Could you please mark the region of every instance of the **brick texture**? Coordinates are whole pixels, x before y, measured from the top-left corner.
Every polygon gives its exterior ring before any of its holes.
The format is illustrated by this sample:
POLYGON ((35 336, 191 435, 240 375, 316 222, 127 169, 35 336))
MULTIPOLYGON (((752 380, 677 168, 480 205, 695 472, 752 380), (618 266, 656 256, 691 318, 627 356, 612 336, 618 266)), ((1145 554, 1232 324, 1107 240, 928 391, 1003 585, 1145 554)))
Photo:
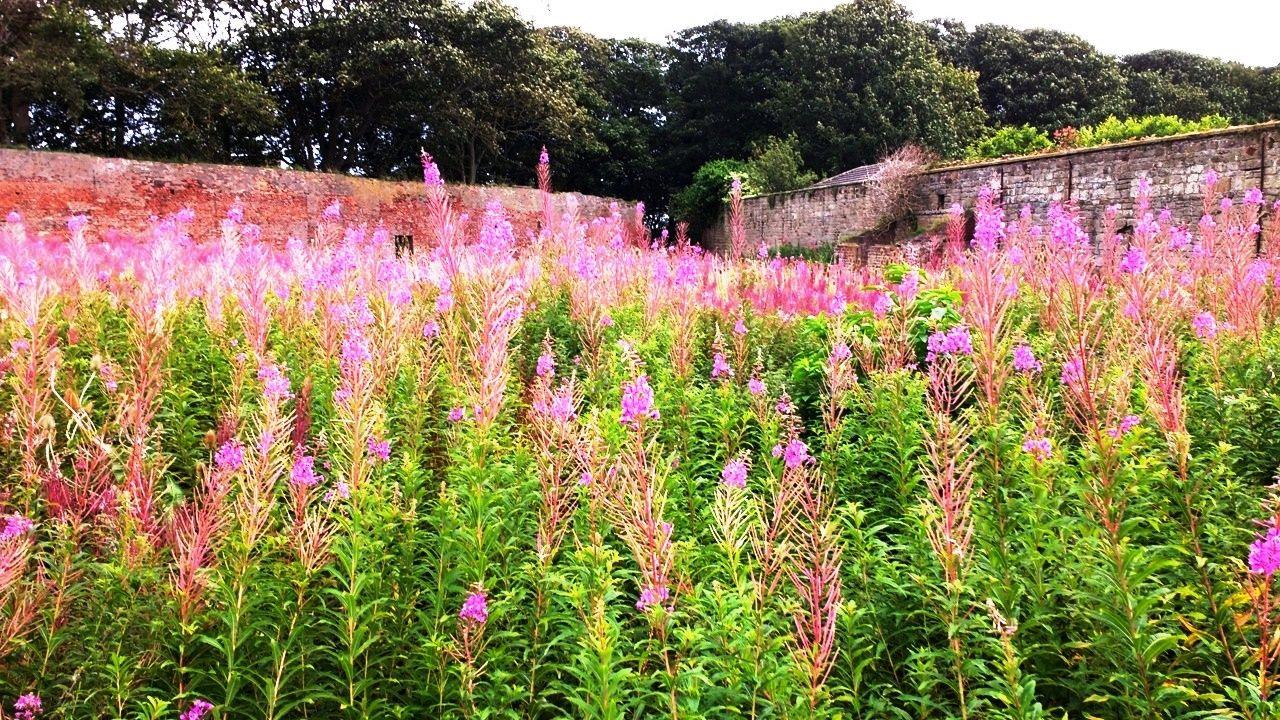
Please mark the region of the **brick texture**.
MULTIPOLYGON (((230 205, 238 198, 244 204, 246 221, 261 225, 264 239, 275 242, 310 236, 323 209, 335 199, 339 200, 347 223, 384 224, 390 233, 426 237, 425 207, 421 183, 381 181, 334 174, 207 164, 176 164, 104 158, 69 153, 0 149, 0 214, 17 209, 33 232, 63 234, 68 215, 86 212, 91 218, 91 233, 132 234, 145 230, 151 216, 163 216, 188 207, 197 212, 193 234, 197 239, 212 237, 230 205)), ((520 239, 537 230, 540 217, 540 200, 536 188, 449 186, 455 205, 475 223, 489 199, 500 199, 510 216, 520 239)), ((607 213, 611 199, 562 192, 555 197, 559 211, 575 200, 584 219, 607 213)))
MULTIPOLYGON (((873 229, 858 224, 867 215, 865 186, 856 184, 751 197, 744 200, 744 224, 750 249, 761 243, 813 247, 828 244, 847 245, 838 254, 851 262, 882 263, 887 258, 910 257, 913 247, 882 248, 878 245, 901 245, 902 238, 937 227, 953 203, 970 208, 983 184, 993 184, 1010 216, 1026 204, 1041 218, 1051 203, 1070 201, 1077 206, 1088 229, 1097 230, 1106 207, 1114 203, 1120 207, 1119 228, 1132 224, 1130 215, 1139 177, 1151 182, 1154 208, 1170 208, 1179 220, 1195 223, 1202 211, 1202 176, 1209 167, 1218 171, 1236 197, 1249 187, 1261 188, 1269 203, 1280 196, 1280 123, 1275 122, 1161 139, 1145 140, 1034 156, 934 169, 920 174, 911 204, 912 217, 892 232, 863 237, 873 229)), ((714 250, 728 247, 728 231, 723 223, 707 233, 703 243, 714 250)))

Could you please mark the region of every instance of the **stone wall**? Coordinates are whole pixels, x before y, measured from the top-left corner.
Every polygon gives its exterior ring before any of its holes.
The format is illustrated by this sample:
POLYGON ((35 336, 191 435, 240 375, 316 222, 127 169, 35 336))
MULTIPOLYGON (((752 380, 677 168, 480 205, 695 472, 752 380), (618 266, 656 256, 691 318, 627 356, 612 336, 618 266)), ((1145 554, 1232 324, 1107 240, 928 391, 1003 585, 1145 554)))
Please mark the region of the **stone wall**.
MULTIPOLYGON (((261 225, 264 239, 275 241, 310 236, 323 209, 335 199, 340 201, 345 220, 350 223, 384 224, 389 232, 399 235, 427 235, 422 183, 381 181, 334 174, 211 164, 177 164, 124 160, 68 153, 0 149, 0 215, 16 209, 34 232, 63 233, 68 215, 87 212, 91 219, 90 231, 103 236, 142 232, 152 216, 163 216, 188 207, 197 212, 193 236, 199 239, 212 237, 230 205, 238 198, 244 205, 246 221, 261 225)), ((487 201, 498 198, 510 214, 519 239, 536 230, 540 217, 540 198, 536 188, 449 186, 455 204, 476 222, 487 201)), ((608 213, 609 199, 564 192, 556 196, 557 209, 575 200, 584 219, 608 213)))
MULTIPOLYGON (((845 248, 840 254, 856 262, 859 257, 869 262, 899 254, 875 246, 936 229, 954 202, 970 208, 982 184, 993 183, 1010 216, 1027 204, 1041 217, 1051 203, 1071 201, 1079 208, 1089 229, 1096 230, 1107 205, 1120 206, 1119 228, 1131 224, 1130 213, 1139 178, 1146 177, 1151 181, 1154 208, 1169 207, 1179 219, 1193 224, 1202 212, 1201 180, 1206 169, 1216 169, 1237 197, 1248 187, 1260 187, 1269 202, 1280 196, 1280 121, 1160 139, 1145 140, 1003 160, 934 169, 921 174, 911 203, 912 217, 893 231, 870 233, 864 219, 875 215, 865 207, 866 185, 857 184, 766 195, 744 199, 744 218, 749 248, 759 244, 813 246, 848 243, 857 237, 859 248, 845 248)), ((727 245, 727 232, 723 224, 707 233, 704 242, 716 250, 727 245)))

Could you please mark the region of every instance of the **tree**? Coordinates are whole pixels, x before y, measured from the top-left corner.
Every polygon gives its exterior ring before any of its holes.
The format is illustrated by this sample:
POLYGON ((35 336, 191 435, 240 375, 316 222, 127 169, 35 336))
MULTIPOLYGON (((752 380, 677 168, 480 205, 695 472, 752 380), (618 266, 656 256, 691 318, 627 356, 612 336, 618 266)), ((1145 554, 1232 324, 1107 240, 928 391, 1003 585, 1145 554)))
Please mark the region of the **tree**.
MULTIPOLYGON (((978 25, 963 43, 962 65, 975 71, 982 104, 995 125, 1030 125, 1050 131, 1068 125, 1077 126, 1099 121, 1112 114, 1123 116, 1129 112, 1129 99, 1124 75, 1116 59, 1098 52, 1093 46, 1077 36, 1050 30, 1021 30, 999 25, 978 25)), ((941 35, 951 52, 958 46, 954 24, 941 35)))
POLYGON ((566 144, 553 147, 556 184, 586 192, 645 201, 647 208, 655 217, 665 213, 669 199, 666 170, 660 161, 660 151, 668 101, 668 88, 665 75, 671 52, 665 47, 639 40, 612 40, 597 38, 574 28, 552 28, 545 32, 563 50, 572 53, 581 81, 578 85, 578 103, 584 109, 587 120, 586 130, 566 144))
POLYGON ((857 0, 827 12, 806 14, 785 26, 785 77, 790 78, 768 104, 787 132, 798 133, 806 162, 821 173, 829 174, 868 162, 912 141, 945 156, 955 155, 980 134, 984 118, 974 74, 944 63, 921 24, 912 21, 906 10, 891 0, 857 0))
POLYGON ((784 138, 770 136, 763 141, 754 145, 752 155, 747 166, 747 172, 754 182, 759 192, 764 193, 783 192, 803 188, 817 181, 817 174, 804 169, 804 162, 799 150, 799 138, 793 133, 784 138))
POLYGON ((1237 122, 1258 122, 1275 116, 1280 108, 1274 101, 1277 95, 1274 72, 1180 51, 1158 50, 1124 57, 1122 65, 1134 103, 1133 113, 1138 115, 1155 114, 1173 114, 1185 117, 1199 117, 1211 114, 1221 114, 1237 122))

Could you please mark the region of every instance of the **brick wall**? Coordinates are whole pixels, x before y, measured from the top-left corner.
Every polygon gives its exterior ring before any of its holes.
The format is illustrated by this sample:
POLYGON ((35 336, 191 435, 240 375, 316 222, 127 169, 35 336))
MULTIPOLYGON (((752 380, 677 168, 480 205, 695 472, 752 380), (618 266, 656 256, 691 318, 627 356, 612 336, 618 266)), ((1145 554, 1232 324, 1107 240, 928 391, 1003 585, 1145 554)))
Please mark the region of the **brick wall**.
MULTIPOLYGON (((196 211, 195 238, 211 238, 229 206, 238 198, 244 204, 246 220, 262 226, 264 239, 276 241, 309 236, 322 210, 334 199, 340 200, 346 221, 354 223, 384 224, 391 233, 425 236, 425 207, 421 183, 381 181, 334 174, 210 164, 176 164, 113 159, 69 153, 0 149, 0 215, 14 209, 22 214, 29 228, 37 232, 63 233, 67 216, 83 212, 91 216, 91 231, 105 234, 141 232, 151 216, 163 216, 187 207, 196 211)), ((541 203, 536 188, 449 186, 454 202, 476 222, 487 200, 497 198, 506 206, 520 238, 537 229, 541 203)), ((562 210, 573 197, 585 219, 608 212, 609 199, 564 192, 556 195, 556 207, 562 210)))
MULTIPOLYGON (((911 204, 913 219, 888 237, 897 240, 936 227, 954 202, 970 208, 982 184, 994 184, 1010 216, 1027 203, 1041 217, 1051 203, 1071 200, 1077 205, 1088 228, 1096 230, 1106 205, 1118 204, 1122 229, 1133 221, 1129 216, 1138 178, 1147 177, 1152 185, 1153 207, 1169 207, 1181 221, 1195 222, 1201 212, 1201 178, 1208 167, 1217 170, 1237 197, 1248 187, 1260 187, 1269 201, 1280 196, 1280 123, 1275 122, 1160 139, 1148 140, 929 170, 920 176, 911 204)), ((856 184, 747 198, 744 202, 744 218, 749 248, 759 244, 811 246, 845 243, 873 229, 859 225, 859 220, 875 214, 865 211, 865 187, 856 184)), ((870 261, 897 253, 873 248, 887 237, 880 232, 856 251, 846 249, 841 255, 870 261)), ((727 246, 727 232, 723 225, 708 232, 703 242, 716 249, 727 246)))

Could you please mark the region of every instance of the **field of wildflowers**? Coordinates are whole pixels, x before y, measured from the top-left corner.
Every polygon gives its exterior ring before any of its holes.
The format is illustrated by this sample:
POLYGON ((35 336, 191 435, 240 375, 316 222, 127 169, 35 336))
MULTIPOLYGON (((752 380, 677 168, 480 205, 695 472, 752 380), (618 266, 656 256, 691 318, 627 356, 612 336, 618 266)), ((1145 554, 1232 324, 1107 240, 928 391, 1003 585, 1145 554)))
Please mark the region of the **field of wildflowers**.
POLYGON ((433 242, 399 258, 384 230, 344 226, 340 205, 325 210, 316 237, 268 247, 239 208, 230 208, 219 239, 193 241, 183 214, 161 220, 134 242, 94 243, 85 217, 70 218, 67 237, 34 238, 14 211, 0 233, 3 434, 0 438, 0 718, 805 718, 1272 717, 1280 651, 1274 572, 1280 568, 1280 380, 1280 212, 1264 219, 1261 193, 1225 198, 1222 178, 1206 176, 1204 216, 1182 225, 1137 190, 1134 231, 1117 235, 1116 211, 1092 237, 1067 208, 1009 218, 988 193, 977 198, 973 238, 959 209, 928 267, 869 270, 752 256, 736 232, 733 257, 702 255, 683 236, 653 239, 637 217, 555 214, 545 155, 538 170, 546 201, 538 237, 515 237, 501 207, 490 206, 471 238, 424 157, 433 242))

